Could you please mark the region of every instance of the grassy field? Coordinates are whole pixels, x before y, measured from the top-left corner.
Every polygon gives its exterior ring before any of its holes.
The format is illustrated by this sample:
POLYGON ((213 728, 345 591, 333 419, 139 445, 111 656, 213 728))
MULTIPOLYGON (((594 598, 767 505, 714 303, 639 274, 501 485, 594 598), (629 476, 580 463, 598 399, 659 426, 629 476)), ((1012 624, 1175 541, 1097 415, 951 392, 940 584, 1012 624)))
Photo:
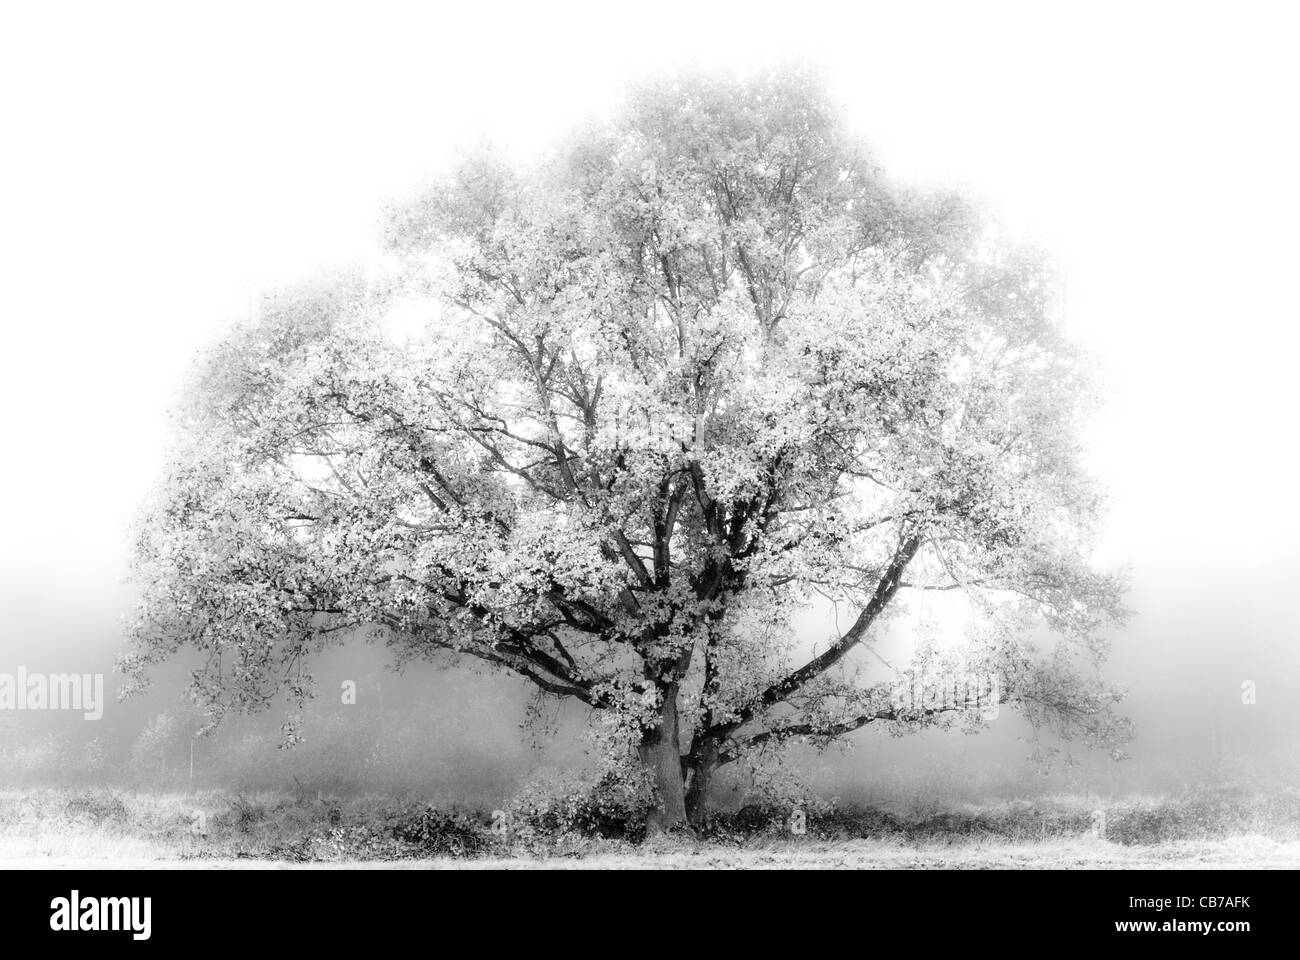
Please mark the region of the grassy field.
POLYGON ((276 794, 156 793, 109 790, 26 789, 0 791, 0 864, 7 866, 162 866, 224 868, 625 868, 1040 868, 1044 867, 1177 868, 1300 868, 1300 794, 1253 796, 1227 791, 1100 802, 1074 796, 973 805, 919 804, 811 811, 805 834, 792 836, 781 812, 748 809, 715 818, 697 837, 658 837, 637 843, 608 829, 558 827, 549 812, 512 813, 512 830, 505 837, 491 830, 491 812, 435 810, 414 799, 378 796, 343 799, 276 794))

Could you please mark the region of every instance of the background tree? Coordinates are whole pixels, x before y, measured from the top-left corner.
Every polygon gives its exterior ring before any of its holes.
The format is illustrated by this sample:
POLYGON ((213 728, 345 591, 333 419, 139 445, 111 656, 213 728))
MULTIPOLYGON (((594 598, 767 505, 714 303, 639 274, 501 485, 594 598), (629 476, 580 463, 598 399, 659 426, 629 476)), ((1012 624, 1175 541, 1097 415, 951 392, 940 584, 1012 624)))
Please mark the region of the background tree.
POLYGON ((183 418, 178 453, 138 541, 146 597, 126 668, 142 680, 146 667, 188 643, 207 655, 192 692, 219 713, 310 692, 309 656, 330 641, 367 628, 404 656, 467 655, 525 676, 544 692, 594 707, 614 748, 632 750, 653 777, 663 827, 697 816, 718 768, 795 737, 822 743, 877 721, 905 730, 961 715, 968 697, 898 697, 959 667, 996 680, 996 698, 1089 743, 1118 743, 1127 727, 1110 709, 1116 697, 1088 668, 1103 656, 1105 628, 1120 615, 1118 584, 1087 563, 1099 501, 1079 464, 1077 435, 1088 397, 1080 364, 1051 316, 1050 278, 1038 259, 1004 245, 959 198, 918 194, 893 186, 867 159, 815 82, 795 74, 741 83, 694 79, 639 88, 617 121, 588 131, 542 165, 520 172, 480 158, 391 218, 389 271, 279 300, 216 348, 183 418), (951 591, 969 642, 960 661, 917 632, 917 657, 905 675, 868 681, 855 651, 871 643, 903 596, 924 591, 951 591), (820 594, 853 606, 851 625, 810 654, 791 630, 791 617, 820 594), (417 320, 420 335, 394 342, 393 319, 417 320), (1049 631, 1062 640, 1048 656, 1031 642, 1049 631))

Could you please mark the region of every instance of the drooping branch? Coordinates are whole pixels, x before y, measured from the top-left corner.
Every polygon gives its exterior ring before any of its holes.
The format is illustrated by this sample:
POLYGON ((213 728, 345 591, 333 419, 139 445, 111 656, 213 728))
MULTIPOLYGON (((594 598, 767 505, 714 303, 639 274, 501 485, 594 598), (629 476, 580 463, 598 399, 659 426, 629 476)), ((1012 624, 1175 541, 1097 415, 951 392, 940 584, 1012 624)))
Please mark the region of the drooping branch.
MULTIPOLYGON (((729 741, 728 746, 717 753, 717 763, 722 764, 733 762, 740 757, 743 750, 750 749, 766 743, 777 743, 801 736, 822 739, 832 739, 853 732, 873 722, 888 721, 914 721, 927 719, 944 714, 959 712, 968 708, 968 703, 956 702, 934 707, 902 710, 892 705, 881 710, 864 713, 846 720, 828 724, 804 723, 791 723, 764 730, 738 740, 729 741)), ((1004 693, 997 702, 1002 703, 1008 702, 1008 696, 1004 693)))
POLYGON ((567 667, 534 646, 525 642, 501 643, 491 646, 454 644, 433 634, 424 632, 420 638, 434 647, 468 655, 516 672, 547 692, 559 696, 571 696, 593 706, 599 705, 597 697, 592 693, 592 683, 575 678, 567 667))
POLYGON ((738 711, 732 719, 704 730, 699 739, 706 741, 721 742, 760 713, 785 700, 812 679, 820 675, 837 663, 862 640, 868 630, 888 604, 901 586, 903 573, 922 543, 920 535, 912 534, 902 539, 892 559, 878 582, 872 597, 846 632, 825 651, 777 682, 770 685, 753 701, 738 711))

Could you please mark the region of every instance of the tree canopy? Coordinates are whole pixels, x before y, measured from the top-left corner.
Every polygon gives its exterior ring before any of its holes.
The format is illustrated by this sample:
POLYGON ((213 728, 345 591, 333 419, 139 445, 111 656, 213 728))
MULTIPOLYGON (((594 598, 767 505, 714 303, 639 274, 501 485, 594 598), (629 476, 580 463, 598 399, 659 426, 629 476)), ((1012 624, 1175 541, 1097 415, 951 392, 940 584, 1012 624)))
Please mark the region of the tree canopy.
MULTIPOLYGON (((590 128, 527 170, 478 156, 388 219, 386 268, 278 298, 214 348, 183 412, 175 458, 138 539, 144 601, 126 668, 137 677, 185 644, 205 653, 193 692, 215 712, 310 694, 310 655, 360 629, 371 630, 401 657, 475 657, 598 710, 610 735, 653 774, 664 824, 677 824, 700 809, 715 769, 793 737, 823 742, 876 721, 904 730, 962 715, 962 704, 899 699, 901 676, 864 682, 860 655, 909 595, 942 590, 962 598, 967 642, 959 663, 996 679, 997 699, 1088 743, 1118 743, 1128 730, 1092 667, 1104 655, 1108 628, 1122 616, 1120 582, 1089 563, 1101 499, 1080 463, 1079 432, 1090 403, 1085 367, 1055 317, 1052 275, 1040 258, 1005 242, 961 197, 902 189, 873 164, 816 81, 779 73, 746 82, 691 78, 638 87, 616 120, 590 128), (790 618, 821 596, 854 610, 846 628, 808 652, 790 618), (417 337, 394 337, 395 317, 418 329, 417 337)), ((949 655, 919 636, 911 677, 949 655)))

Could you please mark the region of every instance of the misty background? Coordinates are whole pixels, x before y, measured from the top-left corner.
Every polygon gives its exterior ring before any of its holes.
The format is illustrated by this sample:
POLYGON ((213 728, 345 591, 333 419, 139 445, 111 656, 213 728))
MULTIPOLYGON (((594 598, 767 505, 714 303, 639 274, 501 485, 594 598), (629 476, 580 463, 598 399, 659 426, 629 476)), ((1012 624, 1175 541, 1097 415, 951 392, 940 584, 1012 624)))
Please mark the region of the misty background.
MULTIPOLYGON (((464 148, 487 142, 524 158, 612 104, 628 81, 676 68, 743 70, 800 60, 820 69, 887 171, 923 186, 962 188, 986 204, 1014 236, 1046 248, 1064 273, 1070 332, 1095 355, 1110 397, 1088 436, 1091 461, 1113 501, 1100 561, 1131 568, 1133 621, 1115 634, 1106 676, 1125 685, 1138 736, 1122 763, 1075 750, 1076 766, 1029 764, 1029 731, 1007 710, 985 734, 931 732, 898 740, 866 728, 849 751, 799 757, 799 766, 828 795, 857 798, 943 789, 972 796, 1170 791, 1201 783, 1296 784, 1300 776, 1300 658, 1296 645, 1300 520, 1294 507, 1297 309, 1291 274, 1300 252, 1300 136, 1291 117, 1297 78, 1282 6, 1173 4, 906 4, 664 4, 650 14, 586 3, 437 9, 405 4, 225 4, 209 13, 160 4, 54 4, 0 13, 0 373, 5 459, 0 475, 0 672, 104 673, 108 703, 99 722, 72 712, 0 712, 0 784, 84 782, 344 791, 403 790, 470 803, 496 804, 532 774, 584 764, 583 710, 567 708, 534 732, 521 729, 533 694, 524 682, 465 668, 449 673, 421 663, 393 674, 382 649, 352 643, 315 664, 318 687, 298 750, 279 750, 281 712, 240 720, 192 744, 199 719, 183 699, 184 659, 159 672, 149 694, 118 705, 112 667, 135 596, 128 577, 129 526, 161 473, 169 410, 196 352, 271 292, 371 255, 383 206, 411 195, 464 148), (356 682, 357 703, 341 703, 341 683, 356 682)), ((825 639, 829 625, 810 617, 808 642, 825 639)))

